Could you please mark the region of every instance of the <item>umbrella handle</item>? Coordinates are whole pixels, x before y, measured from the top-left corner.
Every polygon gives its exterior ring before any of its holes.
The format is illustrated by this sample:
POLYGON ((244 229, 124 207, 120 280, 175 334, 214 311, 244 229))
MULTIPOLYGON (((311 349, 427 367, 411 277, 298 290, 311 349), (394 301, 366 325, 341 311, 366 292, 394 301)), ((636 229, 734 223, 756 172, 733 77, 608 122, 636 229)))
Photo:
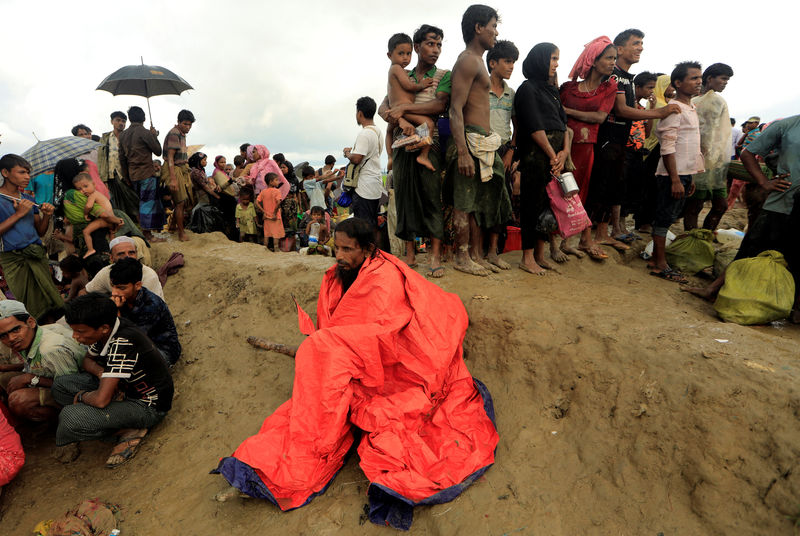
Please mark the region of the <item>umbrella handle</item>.
POLYGON ((150 117, 150 120, 151 128, 153 128, 152 115, 150 108, 149 97, 146 97, 148 110, 148 117, 150 117))

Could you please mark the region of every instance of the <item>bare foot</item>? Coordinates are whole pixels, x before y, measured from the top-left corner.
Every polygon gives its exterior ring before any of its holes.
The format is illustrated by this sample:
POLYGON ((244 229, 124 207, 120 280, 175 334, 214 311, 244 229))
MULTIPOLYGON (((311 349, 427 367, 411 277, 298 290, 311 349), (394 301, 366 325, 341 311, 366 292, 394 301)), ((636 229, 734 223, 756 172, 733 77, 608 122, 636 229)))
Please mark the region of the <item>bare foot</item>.
POLYGON ((93 249, 86 250, 88 251, 84 254, 83 259, 86 259, 95 254, 96 254, 96 250, 92 248, 93 249))
POLYGON ((519 263, 519 268, 525 271, 535 275, 543 276, 546 274, 546 270, 540 266, 534 261, 532 265, 529 265, 522 262, 519 263))
POLYGON ((618 251, 623 252, 630 249, 628 245, 618 241, 612 238, 608 237, 609 238, 597 242, 602 245, 607 245, 612 247, 618 251))
POLYGON ((400 258, 400 260, 407 264, 409 267, 413 268, 417 267, 417 265, 415 257, 412 257, 404 256, 400 258))
POLYGON ((188 236, 184 233, 180 233, 180 231, 178 235, 180 241, 188 241, 190 240, 188 236))
POLYGON ((420 155, 416 158, 416 162, 423 166, 432 171, 436 171, 435 167, 433 165, 427 157, 422 157, 424 156, 420 155))
POLYGON ((511 268, 511 265, 503 260, 495 253, 491 253, 487 255, 486 260, 493 265, 502 270, 507 270, 511 268))
POLYGON ((551 264, 543 258, 541 259, 535 259, 535 262, 541 267, 547 270, 551 270, 555 272, 560 273, 557 267, 551 264))
POLYGON ((569 259, 566 253, 559 248, 554 247, 551 244, 550 249, 550 255, 553 260, 558 263, 563 263, 568 261, 569 259))
POLYGON ((158 243, 167 241, 163 238, 155 237, 149 237, 151 238, 147 238, 147 241, 151 243, 158 243))
POLYGON ((80 453, 79 443, 73 443, 63 446, 57 447, 52 451, 51 456, 54 459, 64 464, 70 463, 79 457, 80 453))
POLYGON ((456 270, 473 275, 480 276, 487 276, 493 273, 470 259, 468 258, 464 261, 457 261, 454 266, 456 270))
POLYGON ((710 301, 714 298, 717 293, 716 291, 707 287, 693 287, 682 285, 679 287, 681 291, 688 292, 701 298, 710 301))
POLYGON ((213 500, 220 502, 226 502, 232 499, 238 497, 243 498, 247 498, 250 496, 240 492, 236 487, 230 486, 223 491, 216 493, 213 500))
POLYGON ((580 259, 581 259, 585 256, 582 252, 575 248, 571 246, 570 247, 565 239, 561 244, 559 249, 566 254, 573 255, 580 259))
POLYGON ((490 271, 496 273, 500 272, 500 267, 494 265, 483 258, 472 259, 473 261, 485 269, 490 271))

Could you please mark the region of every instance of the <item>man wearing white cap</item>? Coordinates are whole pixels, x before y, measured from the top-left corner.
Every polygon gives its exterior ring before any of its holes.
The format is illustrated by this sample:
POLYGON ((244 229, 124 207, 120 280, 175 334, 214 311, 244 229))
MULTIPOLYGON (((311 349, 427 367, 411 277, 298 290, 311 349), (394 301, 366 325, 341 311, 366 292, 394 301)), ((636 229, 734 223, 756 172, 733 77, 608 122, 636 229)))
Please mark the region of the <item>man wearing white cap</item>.
POLYGON ((72 338, 72 330, 60 324, 52 324, 39 326, 20 301, 3 299, 0 303, 0 342, 12 350, 13 355, 20 363, 0 365, 0 392, 7 394, 9 410, 17 416, 34 421, 55 420, 61 407, 54 400, 50 389, 54 378, 62 375, 77 373, 87 350, 72 338))
MULTIPOLYGON (((116 262, 124 258, 137 258, 137 253, 135 241, 131 238, 126 236, 120 236, 110 242, 111 261, 116 262)), ((111 264, 101 269, 89 283, 85 287, 85 292, 102 292, 110 295, 112 291, 112 286, 110 278, 111 264)), ((164 299, 163 289, 157 274, 153 269, 143 264, 142 269, 142 286, 164 299)))

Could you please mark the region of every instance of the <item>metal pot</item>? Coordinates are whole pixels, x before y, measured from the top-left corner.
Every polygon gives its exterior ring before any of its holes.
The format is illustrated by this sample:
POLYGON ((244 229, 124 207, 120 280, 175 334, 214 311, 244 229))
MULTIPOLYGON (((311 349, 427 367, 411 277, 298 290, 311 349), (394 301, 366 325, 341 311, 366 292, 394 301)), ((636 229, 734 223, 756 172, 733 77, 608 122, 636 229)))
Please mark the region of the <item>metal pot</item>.
POLYGON ((562 190, 564 197, 571 197, 579 192, 579 188, 574 176, 571 172, 563 172, 560 176, 556 178, 562 190))

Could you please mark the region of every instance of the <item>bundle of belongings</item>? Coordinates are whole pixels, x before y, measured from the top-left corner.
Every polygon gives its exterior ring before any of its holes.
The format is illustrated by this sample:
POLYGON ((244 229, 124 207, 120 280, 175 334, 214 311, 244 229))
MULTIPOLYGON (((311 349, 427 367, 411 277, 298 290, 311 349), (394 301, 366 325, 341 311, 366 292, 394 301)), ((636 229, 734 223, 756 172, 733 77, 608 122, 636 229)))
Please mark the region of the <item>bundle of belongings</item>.
POLYGON ((791 312, 795 295, 795 283, 782 254, 777 251, 770 250, 760 253, 757 257, 745 258, 733 261, 726 270, 724 284, 718 294, 714 307, 720 317, 726 321, 744 325, 761 324, 787 318, 791 312))

